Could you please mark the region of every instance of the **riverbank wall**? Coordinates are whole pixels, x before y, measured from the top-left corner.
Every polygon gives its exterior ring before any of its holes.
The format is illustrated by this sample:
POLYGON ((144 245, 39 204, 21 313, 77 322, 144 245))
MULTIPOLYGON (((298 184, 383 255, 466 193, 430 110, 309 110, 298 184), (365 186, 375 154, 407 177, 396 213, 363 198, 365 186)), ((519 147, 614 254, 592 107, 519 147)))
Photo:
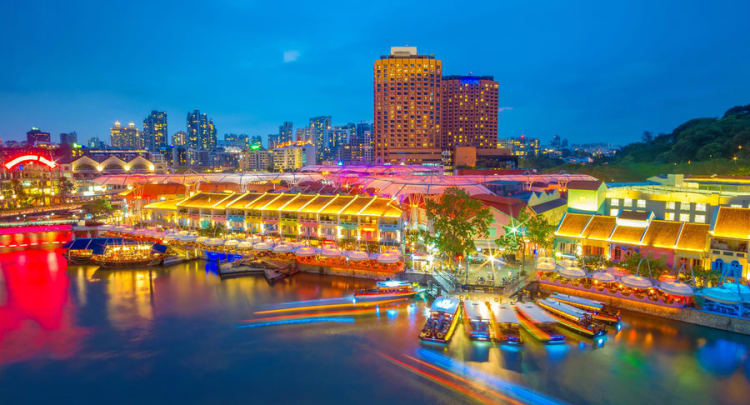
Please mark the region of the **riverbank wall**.
POLYGON ((614 307, 632 311, 698 325, 742 334, 750 335, 750 321, 743 319, 707 312, 691 308, 681 308, 667 307, 643 302, 639 302, 597 293, 539 282, 537 284, 542 292, 549 293, 555 292, 578 296, 599 301, 614 307))

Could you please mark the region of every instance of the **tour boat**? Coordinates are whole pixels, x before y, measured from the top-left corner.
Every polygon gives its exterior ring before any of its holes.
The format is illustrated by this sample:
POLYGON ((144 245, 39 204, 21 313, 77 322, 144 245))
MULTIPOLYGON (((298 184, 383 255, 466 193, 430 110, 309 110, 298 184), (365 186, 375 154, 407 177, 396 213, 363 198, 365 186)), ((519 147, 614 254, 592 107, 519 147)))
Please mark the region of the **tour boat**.
POLYGON ((376 287, 377 288, 357 291, 354 295, 356 300, 373 299, 379 299, 410 298, 423 290, 418 288, 418 284, 406 281, 388 280, 386 281, 380 281, 376 283, 376 287))
POLYGON ((537 300, 537 305, 551 313, 552 317, 556 319, 559 324, 587 337, 594 337, 606 334, 606 329, 603 324, 594 321, 591 314, 579 308, 574 307, 565 303, 547 298, 537 300))
POLYGON ((427 342, 432 342, 445 344, 450 340, 454 332, 458 322, 460 301, 456 298, 452 297, 438 297, 433 303, 430 310, 430 315, 423 329, 420 334, 420 340, 427 342))
POLYGON ((555 293, 548 298, 588 311, 592 313, 593 319, 611 324, 616 324, 620 322, 621 318, 619 310, 617 310, 597 301, 581 297, 555 293))
POLYGON ((513 305, 505 304, 495 302, 490 304, 490 309, 492 313, 492 318, 493 328, 495 336, 495 340, 502 343, 515 345, 523 343, 520 335, 518 314, 517 314, 513 305))
POLYGON ((487 341, 491 340, 491 318, 488 307, 485 302, 467 300, 463 304, 465 329, 470 339, 487 341))
POLYGON ((66 243, 63 247, 67 249, 65 256, 70 263, 79 264, 95 264, 105 268, 116 267, 132 267, 157 265, 161 263, 168 248, 163 245, 117 237, 118 238, 80 238, 66 243))
POLYGON ((557 320, 544 311, 534 303, 522 303, 515 306, 518 316, 519 324, 528 332, 537 339, 543 342, 551 344, 560 343, 564 343, 565 337, 557 332, 555 328, 557 320))

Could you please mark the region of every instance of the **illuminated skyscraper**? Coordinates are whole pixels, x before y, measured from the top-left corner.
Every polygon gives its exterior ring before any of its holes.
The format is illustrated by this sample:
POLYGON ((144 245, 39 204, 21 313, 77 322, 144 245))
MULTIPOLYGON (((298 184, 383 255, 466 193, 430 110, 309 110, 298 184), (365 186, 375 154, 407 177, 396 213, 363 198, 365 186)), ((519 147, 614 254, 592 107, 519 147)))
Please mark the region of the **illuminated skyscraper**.
POLYGON ((374 158, 377 163, 392 163, 399 162, 440 164, 441 160, 441 136, 440 132, 442 63, 432 55, 417 55, 417 47, 392 47, 390 55, 382 57, 374 63, 374 158))
POLYGON ((122 149, 141 149, 145 146, 140 132, 133 122, 129 123, 127 127, 123 127, 119 121, 116 121, 110 132, 111 140, 111 144, 113 148, 122 149))
MULTIPOLYGON (((317 163, 320 163, 327 159, 331 155, 330 142, 331 120, 331 116, 322 116, 310 118, 309 123, 312 141, 315 146, 317 163)), ((315 163, 307 163, 311 165, 315 163)))
POLYGON ((194 149, 211 151, 216 148, 216 129, 212 120, 208 119, 206 114, 201 114, 199 110, 195 110, 187 114, 187 145, 194 149))
POLYGON ((187 135, 185 131, 179 131, 172 135, 172 146, 186 146, 187 144, 187 135))
POLYGON ((285 121, 279 128, 279 141, 283 143, 289 142, 295 140, 294 135, 293 127, 293 123, 289 121, 285 121))
POLYGON ((168 138, 167 113, 153 110, 143 121, 143 137, 145 148, 150 151, 157 151, 168 146, 168 138))
POLYGON ((498 139, 498 82, 494 81, 493 76, 447 76, 442 78, 442 119, 441 123, 442 141, 442 149, 451 151, 457 146, 471 146, 480 149, 497 149, 498 139))

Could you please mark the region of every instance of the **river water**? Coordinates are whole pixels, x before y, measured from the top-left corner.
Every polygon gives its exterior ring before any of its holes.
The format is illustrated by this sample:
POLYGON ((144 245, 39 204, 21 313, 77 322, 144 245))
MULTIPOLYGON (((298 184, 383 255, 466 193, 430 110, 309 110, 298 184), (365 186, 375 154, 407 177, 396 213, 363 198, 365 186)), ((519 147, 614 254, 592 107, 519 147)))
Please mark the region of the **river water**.
POLYGON ((426 303, 420 299, 401 306, 362 314, 281 321, 245 322, 269 304, 343 296, 374 284, 370 281, 302 274, 272 286, 259 276, 221 280, 204 261, 148 270, 98 270, 94 267, 68 266, 59 251, 38 249, 21 251, 5 249, 0 256, 0 404, 51 403, 295 403, 463 403, 481 399, 502 402, 601 404, 667 404, 750 403, 750 337, 634 314, 625 314, 621 331, 600 344, 570 335, 566 345, 544 346, 525 336, 527 344, 520 348, 470 342, 460 328, 448 348, 421 346, 417 337, 425 319, 426 303), (489 395, 473 383, 496 392, 489 395))

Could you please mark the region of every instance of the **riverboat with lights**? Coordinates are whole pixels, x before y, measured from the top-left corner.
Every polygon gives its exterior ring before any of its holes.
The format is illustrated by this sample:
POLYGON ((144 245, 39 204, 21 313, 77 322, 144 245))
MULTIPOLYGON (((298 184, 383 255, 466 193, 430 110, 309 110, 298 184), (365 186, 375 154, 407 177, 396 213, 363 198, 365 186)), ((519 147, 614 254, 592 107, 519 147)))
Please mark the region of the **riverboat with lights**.
POLYGON ((62 246, 66 249, 65 258, 72 264, 94 264, 106 268, 118 267, 151 266, 160 264, 164 259, 167 247, 163 245, 123 238, 80 238, 69 242, 62 246))
POLYGON ((430 309, 430 314, 419 336, 422 341, 445 344, 449 342, 454 333, 460 316, 459 312, 460 302, 456 297, 438 297, 433 303, 430 309))
POLYGON ((557 320, 547 313, 534 303, 521 303, 514 306, 517 312, 520 325, 535 338, 545 343, 551 344, 564 343, 565 339, 564 335, 558 333, 555 327, 557 320))
POLYGON ((492 330, 494 334, 494 340, 501 343, 514 345, 523 344, 520 332, 520 325, 517 313, 513 305, 507 304, 501 304, 497 302, 488 304, 492 314, 491 322, 492 324, 492 330))
POLYGON ((491 339, 491 315, 488 307, 485 302, 466 300, 463 305, 464 317, 463 316, 465 331, 471 340, 490 341, 491 339))
POLYGON ((572 306, 565 303, 547 298, 536 301, 538 305, 550 313, 553 318, 561 325, 571 330, 584 336, 592 338, 606 334, 606 329, 604 325, 596 321, 594 321, 591 314, 581 309, 572 306))
POLYGON ((594 320, 600 321, 610 324, 616 324, 620 322, 621 318, 619 310, 610 307, 598 301, 576 296, 554 293, 549 298, 584 310, 590 312, 594 320))
POLYGON ((413 283, 406 281, 388 280, 386 281, 380 281, 376 283, 376 287, 377 288, 357 291, 354 295, 356 300, 378 299, 376 300, 387 299, 410 298, 422 291, 417 283, 413 283))

